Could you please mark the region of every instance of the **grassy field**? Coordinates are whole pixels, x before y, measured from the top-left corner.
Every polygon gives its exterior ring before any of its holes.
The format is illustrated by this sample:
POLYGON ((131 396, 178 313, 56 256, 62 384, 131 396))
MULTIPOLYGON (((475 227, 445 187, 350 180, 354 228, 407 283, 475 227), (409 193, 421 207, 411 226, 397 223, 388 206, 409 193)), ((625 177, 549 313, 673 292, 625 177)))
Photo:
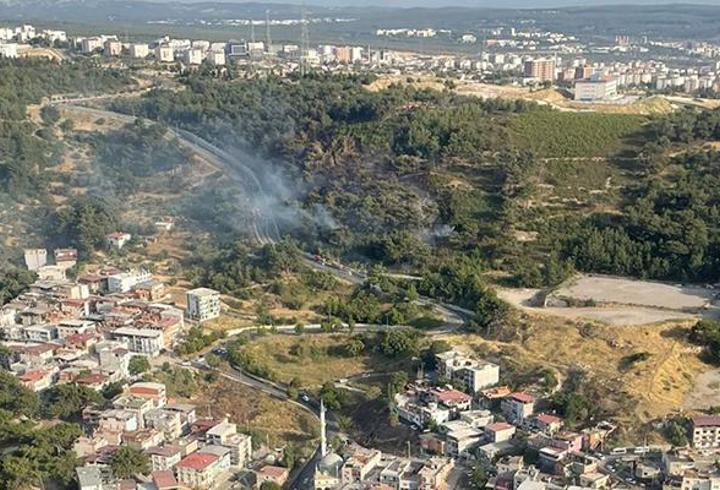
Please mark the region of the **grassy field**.
POLYGON ((299 380, 301 385, 306 388, 317 388, 326 382, 370 371, 392 372, 399 369, 403 366, 387 359, 365 354, 354 357, 345 357, 338 354, 351 336, 347 334, 308 334, 300 336, 271 336, 260 338, 243 347, 259 364, 268 368, 276 375, 279 381, 286 383, 295 378, 299 380), (299 345, 304 349, 302 355, 298 351, 299 345))
POLYGON ((582 113, 545 110, 537 110, 521 114, 511 119, 510 126, 510 137, 515 146, 531 150, 536 156, 546 158, 581 158, 604 157, 617 155, 632 146, 628 140, 639 131, 646 118, 642 116, 621 114, 582 113))

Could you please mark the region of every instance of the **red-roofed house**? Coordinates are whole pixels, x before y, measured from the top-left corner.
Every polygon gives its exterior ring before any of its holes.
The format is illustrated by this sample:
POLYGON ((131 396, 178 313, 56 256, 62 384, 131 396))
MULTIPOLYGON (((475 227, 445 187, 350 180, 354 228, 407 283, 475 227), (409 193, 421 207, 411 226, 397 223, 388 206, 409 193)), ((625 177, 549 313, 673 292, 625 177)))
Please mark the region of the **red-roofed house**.
POLYGON ((85 386, 98 391, 102 389, 108 382, 110 378, 106 375, 101 373, 92 373, 75 378, 75 382, 79 385, 85 386))
POLYGON ((558 431, 562 427, 563 423, 561 418, 550 414, 542 413, 533 418, 533 424, 537 429, 542 431, 548 434, 552 434, 558 431))
POLYGON ((572 452, 578 452, 582 451, 583 443, 583 435, 579 433, 566 431, 559 434, 554 437, 551 443, 552 446, 572 452))
POLYGON ((283 467, 268 465, 266 465, 256 471, 258 489, 265 481, 273 482, 282 487, 289 477, 289 470, 283 467))
POLYGON ((506 418, 513 423, 520 424, 522 423, 533 414, 535 401, 534 397, 526 393, 520 392, 515 392, 504 398, 501 403, 501 409, 506 418))
POLYGON ((516 427, 510 424, 503 422, 496 422, 498 423, 489 424, 484 428, 485 434, 492 442, 500 442, 510 440, 516 432, 516 427))
POLYGON ((28 371, 18 377, 19 381, 26 387, 36 392, 41 391, 48 388, 52 385, 53 373, 50 371, 42 369, 38 369, 34 370, 28 371))
POLYGON ((78 349, 86 350, 91 346, 97 343, 97 334, 93 331, 86 331, 88 332, 74 334, 69 336, 65 338, 65 342, 66 346, 78 349))
POLYGON ((720 448, 720 416, 697 416, 692 419, 693 427, 693 435, 692 442, 694 447, 700 449, 705 449, 720 448))
POLYGON ((181 460, 176 466, 177 479, 181 483, 193 488, 200 488, 207 489, 211 488, 220 469, 219 460, 217 455, 206 453, 194 452, 181 460))
POLYGON ((48 343, 43 344, 27 346, 19 346, 15 345, 9 348, 12 352, 16 353, 20 361, 31 366, 38 366, 43 365, 53 359, 53 353, 58 347, 57 345, 48 343))
POLYGON ((137 382, 130 386, 128 390, 130 394, 141 398, 152 399, 155 408, 161 408, 166 405, 167 400, 166 393, 166 389, 165 384, 149 382, 137 382))
POLYGON ((163 471, 156 471, 151 474, 153 483, 154 483, 158 490, 174 490, 180 488, 180 486, 177 481, 172 471, 168 470, 163 471))
POLYGON ((471 409, 472 400, 472 396, 460 391, 453 389, 442 389, 434 388, 429 392, 430 398, 434 401, 443 405, 455 412, 465 411, 471 409))

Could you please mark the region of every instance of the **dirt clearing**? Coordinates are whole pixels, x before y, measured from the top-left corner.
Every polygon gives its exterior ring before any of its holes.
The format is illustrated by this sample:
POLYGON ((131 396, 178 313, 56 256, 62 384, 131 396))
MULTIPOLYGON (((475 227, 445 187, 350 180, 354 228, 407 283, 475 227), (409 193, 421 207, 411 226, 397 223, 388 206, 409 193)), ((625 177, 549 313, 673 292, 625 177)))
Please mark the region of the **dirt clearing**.
POLYGON ((581 301, 594 301, 598 303, 606 303, 660 308, 688 312, 696 312, 710 305, 715 295, 715 291, 710 289, 697 286, 664 283, 594 275, 584 275, 574 280, 570 283, 554 292, 552 296, 556 298, 570 298, 581 301))

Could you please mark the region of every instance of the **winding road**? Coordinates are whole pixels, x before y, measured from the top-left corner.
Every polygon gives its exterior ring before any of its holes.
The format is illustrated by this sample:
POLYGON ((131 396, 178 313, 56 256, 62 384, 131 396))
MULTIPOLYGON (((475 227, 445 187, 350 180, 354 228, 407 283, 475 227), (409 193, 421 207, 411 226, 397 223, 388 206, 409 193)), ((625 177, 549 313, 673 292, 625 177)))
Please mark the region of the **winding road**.
MULTIPOLYGON (((169 128, 168 132, 183 147, 198 155, 223 171, 228 178, 247 193, 273 202, 278 201, 265 187, 253 169, 226 151, 186 130, 177 128, 169 128)), ((275 398, 283 400, 301 407, 319 417, 319 407, 311 399, 306 402, 295 400, 290 398, 285 387, 235 368, 226 370, 216 370, 220 376, 255 389, 275 398)), ((418 304, 432 306, 442 317, 446 326, 426 332, 432 335, 449 333, 462 326, 468 320, 474 316, 473 312, 464 308, 425 297, 419 297, 418 304)), ((341 280, 360 286, 367 281, 368 275, 363 271, 356 270, 340 264, 330 264, 316 260, 311 254, 305 253, 302 257, 303 262, 310 268, 326 272, 341 280)), ((264 215, 254 213, 252 230, 256 240, 262 245, 274 243, 281 238, 280 228, 272 214, 264 215)), ((69 101, 54 101, 54 105, 62 105, 64 109, 106 118, 111 118, 131 124, 138 119, 134 116, 111 111, 78 105, 76 100, 69 101)), ((286 487, 293 490, 303 490, 311 488, 314 469, 319 458, 318 450, 304 465, 292 475, 286 487)), ((335 435, 340 433, 336 417, 328 411, 328 430, 330 439, 335 435)), ((357 324, 356 331, 376 331, 389 328, 399 328, 379 325, 357 324)), ((228 338, 256 328, 256 326, 228 331, 228 338)), ((194 369, 213 369, 197 359, 191 362, 194 369)), ((278 333, 291 333, 295 326, 274 327, 278 333)), ((405 276, 389 273, 388 276, 409 280, 421 280, 416 276, 405 276)), ((309 325, 306 330, 320 330, 320 325, 309 325)), ((82 101, 93 100, 89 98, 82 101)))

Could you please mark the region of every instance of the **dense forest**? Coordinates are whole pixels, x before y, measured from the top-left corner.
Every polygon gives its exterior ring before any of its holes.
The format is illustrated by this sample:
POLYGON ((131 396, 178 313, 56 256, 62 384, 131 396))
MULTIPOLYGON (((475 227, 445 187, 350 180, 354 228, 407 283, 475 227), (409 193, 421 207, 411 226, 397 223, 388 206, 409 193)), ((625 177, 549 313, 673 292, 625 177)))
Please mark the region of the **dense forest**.
MULTIPOLYGON (((134 102, 116 102, 113 108, 193 131, 227 148, 242 148, 261 157, 253 163, 258 174, 279 174, 297 190, 296 202, 307 210, 321 208, 329 214, 332 224, 303 230, 290 229, 310 251, 339 256, 346 261, 368 261, 423 273, 422 293, 462 304, 479 312, 477 325, 487 327, 506 312, 488 287, 487 271, 504 269, 513 285, 538 287, 558 284, 576 270, 685 281, 717 281, 720 274, 718 219, 718 154, 697 144, 720 136, 720 113, 689 110, 650 120, 644 117, 606 114, 565 114, 522 101, 481 100, 444 92, 416 89, 410 84, 398 84, 381 91, 367 90, 372 78, 314 75, 293 82, 276 79, 220 81, 200 73, 186 79, 187 90, 180 93, 158 90, 134 102), (542 189, 587 185, 592 177, 605 187, 614 177, 624 184, 601 201, 593 206, 586 191, 587 203, 551 207, 542 202, 542 189), (537 234, 531 241, 516 240, 518 230, 537 234), (553 161, 583 159, 572 169, 553 161)), ((226 272, 231 280, 245 282, 251 269, 226 272)))
MULTIPOLYGON (((39 127, 27 118, 27 105, 41 103, 43 98, 56 94, 89 94, 108 91, 115 91, 130 85, 131 81, 126 72, 106 69, 96 65, 91 61, 75 63, 58 63, 37 59, 0 59, 0 190, 15 198, 30 195, 36 197, 43 193, 47 180, 42 170, 59 162, 62 147, 52 132, 39 127)), ((48 113, 45 122, 52 122, 52 116, 48 113)))

